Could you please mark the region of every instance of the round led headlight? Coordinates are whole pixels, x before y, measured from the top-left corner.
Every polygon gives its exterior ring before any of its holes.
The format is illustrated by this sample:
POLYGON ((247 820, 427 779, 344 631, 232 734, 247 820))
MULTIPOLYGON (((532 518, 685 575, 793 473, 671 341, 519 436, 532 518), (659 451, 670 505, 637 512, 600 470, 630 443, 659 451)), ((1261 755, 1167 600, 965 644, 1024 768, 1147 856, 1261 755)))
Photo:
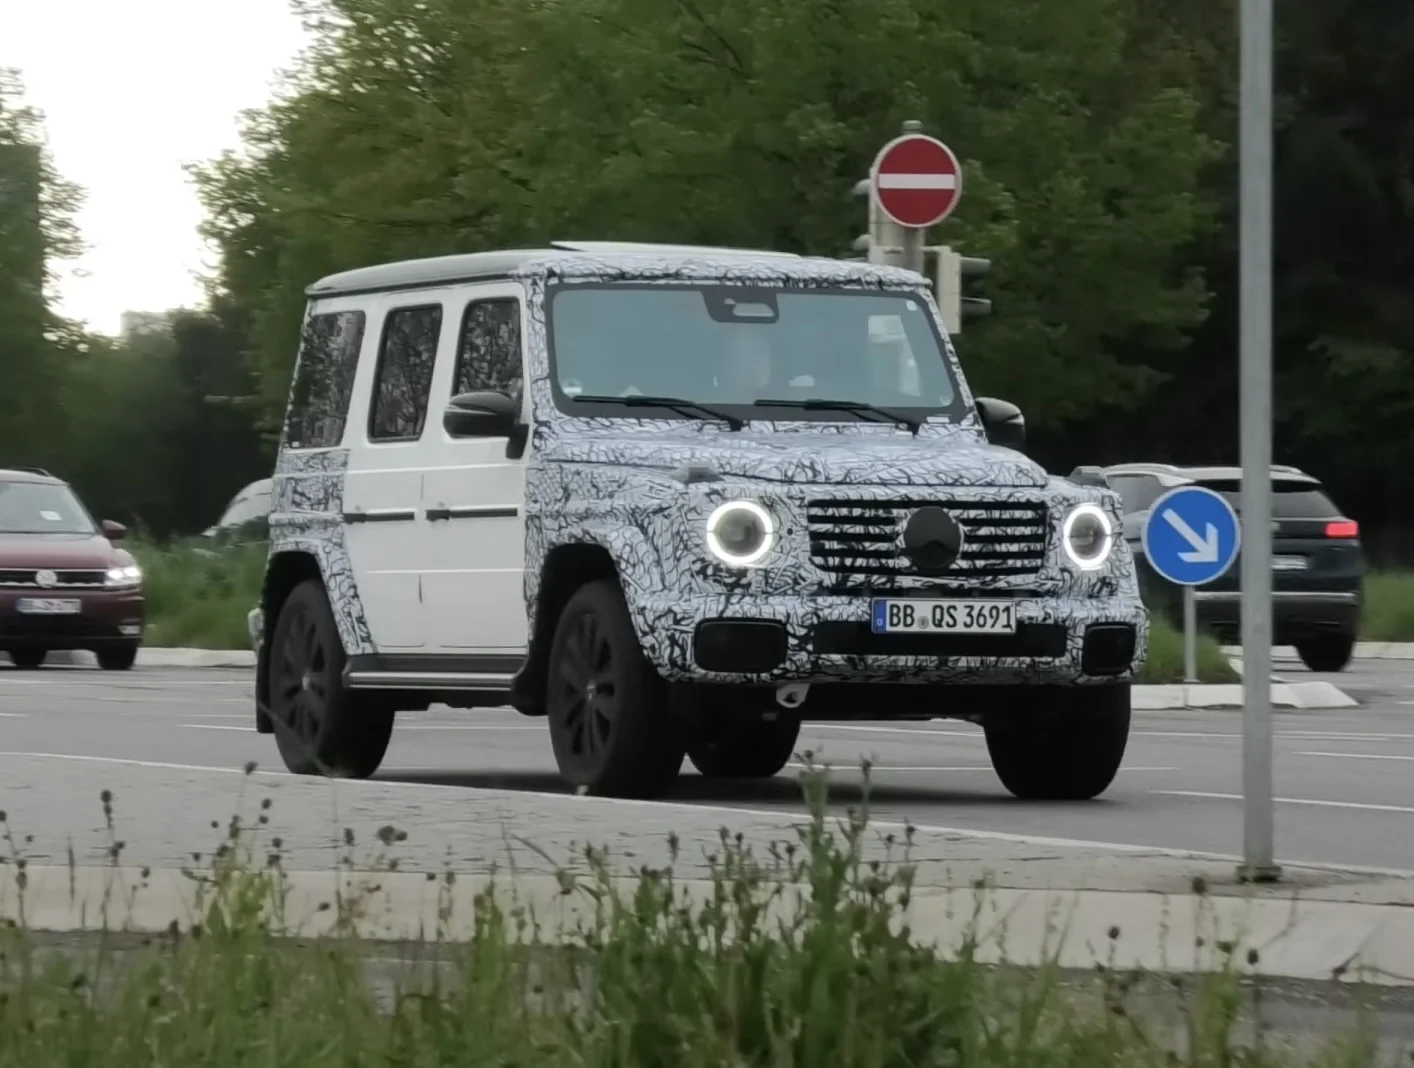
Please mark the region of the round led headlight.
POLYGON ((767 509, 754 501, 744 500, 723 503, 712 512, 706 523, 706 541, 709 551, 721 562, 734 567, 749 567, 761 562, 775 545, 777 530, 775 519, 767 509))
POLYGON ((1111 553, 1113 545, 1113 526, 1107 513, 1096 504, 1080 504, 1068 514, 1063 524, 1062 543, 1065 553, 1073 564, 1081 570, 1097 570, 1103 566, 1111 553))

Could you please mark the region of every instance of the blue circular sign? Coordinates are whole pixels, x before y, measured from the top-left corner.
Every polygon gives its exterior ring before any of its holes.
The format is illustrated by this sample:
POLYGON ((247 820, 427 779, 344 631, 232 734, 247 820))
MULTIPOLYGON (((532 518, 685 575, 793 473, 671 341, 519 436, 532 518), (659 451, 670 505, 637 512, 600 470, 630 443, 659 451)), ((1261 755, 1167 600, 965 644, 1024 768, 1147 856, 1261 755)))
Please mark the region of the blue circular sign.
POLYGON ((1157 499, 1150 508, 1141 538, 1142 549, 1151 567, 1161 577, 1180 586, 1199 586, 1212 582, 1227 572, 1237 558, 1241 539, 1241 526, 1236 511, 1224 497, 1210 489, 1189 485, 1170 490, 1157 499))

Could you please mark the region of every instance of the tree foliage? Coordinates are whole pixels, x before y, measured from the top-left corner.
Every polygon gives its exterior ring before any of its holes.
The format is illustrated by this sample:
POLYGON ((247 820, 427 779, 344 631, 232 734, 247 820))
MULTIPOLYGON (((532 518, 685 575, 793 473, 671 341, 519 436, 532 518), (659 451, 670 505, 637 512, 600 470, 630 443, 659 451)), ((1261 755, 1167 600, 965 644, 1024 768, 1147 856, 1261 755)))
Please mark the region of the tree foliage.
MULTIPOLYGON (((43 145, 38 114, 25 107, 14 75, 0 75, 0 461, 60 464, 113 513, 164 529, 202 527, 236 487, 264 472, 286 394, 306 285, 327 273, 374 262, 583 237, 752 245, 839 256, 864 226, 864 206, 848 192, 903 119, 919 119, 958 150, 967 172, 961 209, 931 237, 993 261, 994 318, 967 329, 959 343, 973 386, 1027 408, 1036 455, 1054 468, 1135 458, 1232 462, 1237 448, 1237 105, 1237 26, 1229 0, 1162 6, 1138 0, 811 0, 295 0, 314 40, 274 104, 248 115, 242 148, 194 171, 220 261, 212 310, 176 319, 171 336, 120 344, 88 337, 50 312, 54 265, 77 250, 76 192, 26 146, 43 145), (5 197, 27 165, 39 181, 39 198, 5 197)), ((1414 477, 1405 459, 1414 440, 1414 305, 1407 296, 1414 273, 1414 9, 1393 0, 1295 1, 1278 9, 1275 331, 1277 457, 1318 472, 1363 522, 1409 523, 1414 477)))
POLYGON ((1212 214, 1199 179, 1219 148, 1201 128, 1197 68, 1180 40, 1146 31, 1128 0, 1085 0, 1038 6, 1022 0, 969 0, 948 6, 920 0, 575 0, 331 0, 305 10, 318 42, 284 100, 249 120, 245 148, 199 173, 213 238, 224 252, 222 286, 254 319, 253 343, 269 414, 283 402, 303 287, 321 274, 377 260, 531 244, 568 236, 751 245, 838 255, 860 230, 861 207, 847 195, 884 138, 913 116, 944 133, 966 161, 967 195, 948 239, 987 251, 997 264, 996 301, 1005 314, 969 348, 973 376, 1064 423, 1135 403, 1161 379, 1133 353, 1178 346, 1203 315, 1206 293, 1198 272, 1174 267, 1175 254, 1202 233, 1212 214))

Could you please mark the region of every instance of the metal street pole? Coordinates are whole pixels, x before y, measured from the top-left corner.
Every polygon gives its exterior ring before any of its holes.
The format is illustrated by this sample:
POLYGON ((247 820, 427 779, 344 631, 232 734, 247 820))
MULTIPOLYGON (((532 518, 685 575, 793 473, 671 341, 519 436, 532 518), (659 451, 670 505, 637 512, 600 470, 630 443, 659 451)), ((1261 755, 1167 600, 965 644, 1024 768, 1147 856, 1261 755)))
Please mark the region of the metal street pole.
POLYGON ((1184 680, 1186 684, 1195 684, 1199 681, 1197 677, 1196 630, 1196 594, 1193 586, 1183 586, 1183 593, 1184 663, 1184 680))
POLYGON ((1273 0, 1241 0, 1240 9, 1240 399, 1242 484, 1241 625, 1244 703, 1243 736, 1244 856, 1238 875, 1245 881, 1274 882, 1281 876, 1274 857, 1273 762, 1270 679, 1272 626, 1271 584, 1272 310, 1273 0))

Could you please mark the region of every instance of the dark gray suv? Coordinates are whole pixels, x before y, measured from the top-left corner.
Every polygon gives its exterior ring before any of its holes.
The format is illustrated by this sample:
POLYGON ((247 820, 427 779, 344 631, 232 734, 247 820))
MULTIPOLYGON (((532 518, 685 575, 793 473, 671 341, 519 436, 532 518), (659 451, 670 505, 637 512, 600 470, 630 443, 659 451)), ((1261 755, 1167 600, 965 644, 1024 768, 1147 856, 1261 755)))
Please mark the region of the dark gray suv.
MULTIPOLYGON (((1272 564, 1274 644, 1294 646, 1305 665, 1313 671, 1334 672, 1346 668, 1359 633, 1365 563, 1357 522, 1344 515, 1318 479, 1292 466, 1272 467, 1272 564)), ((1127 463, 1104 468, 1106 479, 1123 500, 1125 534, 1138 564, 1141 588, 1149 608, 1175 620, 1181 619, 1181 590, 1157 575, 1144 557, 1140 539, 1151 506, 1160 495, 1180 485, 1198 485, 1221 494, 1240 512, 1242 469, 1234 466, 1184 467, 1154 463, 1127 463)), ((1195 592, 1199 624, 1226 642, 1240 640, 1240 563, 1236 561, 1226 574, 1195 592)))

